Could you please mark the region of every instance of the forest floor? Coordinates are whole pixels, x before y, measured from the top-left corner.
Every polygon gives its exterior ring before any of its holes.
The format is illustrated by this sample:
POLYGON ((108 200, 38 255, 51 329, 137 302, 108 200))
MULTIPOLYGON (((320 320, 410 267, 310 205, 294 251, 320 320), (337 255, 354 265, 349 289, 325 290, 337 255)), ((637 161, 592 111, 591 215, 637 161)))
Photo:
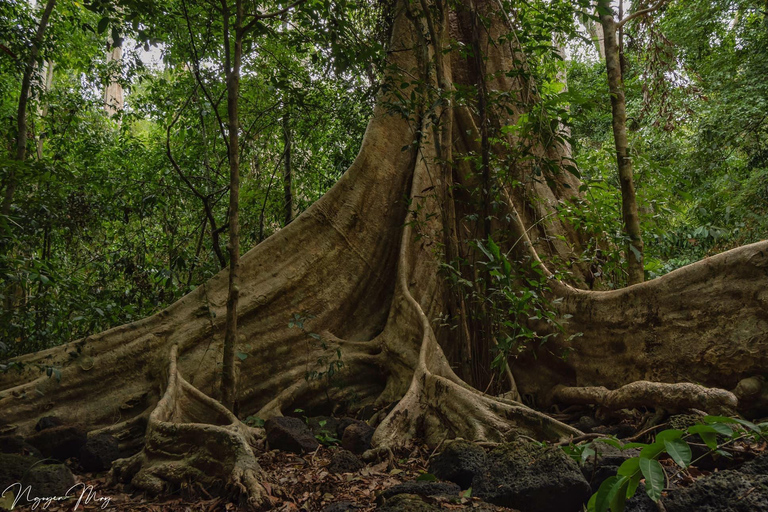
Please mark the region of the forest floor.
MULTIPOLYGON (((381 493, 399 484, 416 481, 426 482, 436 479, 429 473, 430 461, 441 450, 417 446, 407 453, 394 454, 392 458, 363 465, 356 471, 334 473, 331 469, 333 456, 342 450, 332 443, 302 454, 276 450, 262 451, 257 458, 265 474, 264 485, 273 511, 339 512, 349 510, 365 511, 381 509, 381 493)), ((78 504, 76 498, 60 503, 42 504, 37 508, 59 512, 81 510, 89 511, 106 510, 154 512, 166 511, 203 512, 241 510, 239 506, 224 499, 213 496, 201 487, 183 489, 177 493, 153 498, 140 493, 134 493, 126 486, 109 482, 107 473, 82 473, 75 459, 68 459, 67 464, 75 475, 76 482, 94 488, 90 502, 86 491, 78 504), (108 504, 98 499, 109 498, 108 504)), ((621 419, 597 420, 591 407, 572 407, 554 416, 594 435, 603 434, 625 440, 652 441, 653 432, 670 427, 671 421, 666 420, 654 429, 646 428, 650 413, 629 412, 621 419)), ((766 442, 732 445, 732 455, 690 467, 675 483, 678 488, 692 485, 698 479, 735 467, 756 457, 766 451, 766 442)), ((390 507, 385 510, 481 510, 485 511, 516 510, 486 503, 473 496, 470 488, 448 496, 423 498, 427 508, 390 507)), ((676 467, 671 459, 660 457, 662 464, 671 475, 676 467)), ((0 510, 10 508, 1 499, 0 510)), ((648 510, 629 506, 628 510, 648 510)), ((17 506, 14 510, 32 509, 17 506)), ((754 491, 747 489, 746 496, 754 491)), ((653 504, 644 496, 647 503, 653 504)))

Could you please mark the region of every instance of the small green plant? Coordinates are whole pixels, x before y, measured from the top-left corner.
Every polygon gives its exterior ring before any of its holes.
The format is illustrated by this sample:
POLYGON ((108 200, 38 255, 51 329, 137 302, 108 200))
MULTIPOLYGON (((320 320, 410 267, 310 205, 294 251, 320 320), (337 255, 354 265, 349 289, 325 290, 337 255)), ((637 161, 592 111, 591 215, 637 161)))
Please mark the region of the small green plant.
POLYGON ((563 447, 566 452, 578 462, 582 463, 596 453, 596 443, 604 443, 623 450, 634 448, 640 448, 639 456, 626 459, 618 469, 616 475, 608 478, 600 486, 598 490, 590 499, 587 507, 589 512, 622 512, 628 499, 634 495, 640 483, 644 478, 646 494, 655 502, 660 499, 667 482, 699 460, 714 453, 726 457, 732 456, 723 448, 737 441, 750 438, 756 442, 764 437, 768 430, 768 423, 755 424, 746 420, 721 416, 704 416, 700 422, 684 430, 669 429, 659 432, 652 443, 633 442, 624 444, 613 438, 603 438, 582 444, 563 447), (699 437, 710 450, 695 460, 692 460, 692 451, 688 440, 695 436, 699 437), (658 459, 665 454, 673 460, 680 469, 670 476, 658 459))
MULTIPOLYGON (((485 291, 486 309, 491 316, 496 329, 495 336, 498 344, 492 366, 503 372, 509 357, 515 358, 533 343, 544 344, 550 339, 566 332, 560 320, 567 320, 571 315, 558 316, 557 305, 563 300, 558 298, 550 299, 549 276, 545 273, 539 261, 529 261, 519 262, 511 261, 490 236, 485 244, 479 240, 474 244, 488 259, 479 263, 486 268, 489 278, 485 291)), ((569 337, 569 341, 580 333, 569 337)))
POLYGON ((288 324, 288 328, 297 328, 307 335, 308 339, 308 356, 305 375, 305 380, 317 380, 325 378, 330 386, 332 380, 336 373, 344 367, 341 348, 337 347, 334 350, 320 334, 310 331, 305 326, 306 322, 314 318, 314 316, 309 314, 302 314, 294 313, 292 318, 288 324), (316 352, 318 345, 325 352, 317 358, 315 368, 311 368, 309 358, 312 353, 316 352))
POLYGON ((322 420, 318 422, 320 429, 319 434, 315 434, 315 438, 322 444, 326 446, 337 445, 341 442, 330 430, 324 428, 327 423, 327 420, 322 420))

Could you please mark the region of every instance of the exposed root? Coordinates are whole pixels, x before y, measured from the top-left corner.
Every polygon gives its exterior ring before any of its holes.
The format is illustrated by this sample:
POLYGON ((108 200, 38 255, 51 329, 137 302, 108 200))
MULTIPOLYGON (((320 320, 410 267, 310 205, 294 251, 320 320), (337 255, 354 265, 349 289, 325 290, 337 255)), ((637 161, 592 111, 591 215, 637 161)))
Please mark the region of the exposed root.
POLYGON ((255 433, 218 402, 208 397, 187 382, 177 371, 177 345, 171 349, 168 385, 163 397, 149 417, 144 449, 132 457, 115 461, 111 473, 111 478, 155 495, 171 489, 201 487, 209 493, 221 494, 238 499, 240 503, 251 508, 258 508, 264 501, 266 493, 260 482, 261 471, 251 448, 255 433))
POLYGON ((734 414, 738 404, 735 394, 722 389, 706 387, 690 383, 677 383, 673 384, 645 381, 636 381, 613 391, 601 386, 589 387, 572 387, 558 386, 552 394, 555 401, 569 404, 598 405, 613 411, 626 408, 649 407, 661 408, 671 412, 681 412, 693 409, 699 409, 714 414, 734 414))
MULTIPOLYGON (((410 224, 403 228, 398 266, 398 277, 393 312, 389 322, 413 326, 413 330, 389 341, 388 352, 401 354, 401 360, 409 366, 410 383, 403 397, 377 428, 373 438, 374 451, 366 455, 381 454, 396 448, 403 448, 418 438, 433 446, 447 438, 461 437, 481 442, 504 442, 521 435, 542 439, 556 440, 563 437, 581 435, 580 431, 514 401, 491 397, 473 388, 459 378, 453 371, 439 344, 424 308, 410 291, 407 276, 415 272, 426 259, 411 259, 410 245, 414 243, 410 224), (402 338, 414 338, 420 340, 418 356, 412 359, 403 356, 402 338)), ((419 195, 413 191, 425 189, 433 183, 414 180, 412 187, 412 198, 419 195)))

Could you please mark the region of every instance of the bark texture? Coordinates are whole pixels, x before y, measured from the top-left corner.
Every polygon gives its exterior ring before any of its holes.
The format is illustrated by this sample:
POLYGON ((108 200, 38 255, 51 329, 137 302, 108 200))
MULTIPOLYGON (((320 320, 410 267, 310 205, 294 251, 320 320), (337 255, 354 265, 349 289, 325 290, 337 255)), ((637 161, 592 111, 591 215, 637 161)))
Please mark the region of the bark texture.
POLYGON ((610 2, 603 1, 599 3, 601 9, 606 9, 610 12, 599 16, 604 35, 604 49, 612 112, 612 123, 622 201, 622 216, 626 235, 629 239, 626 249, 626 256, 628 267, 628 283, 633 284, 643 282, 644 278, 643 244, 634 182, 632 161, 629 150, 626 121, 626 105, 622 74, 620 43, 617 39, 617 28, 610 2))
MULTIPOLYGON (((473 45, 472 12, 426 2, 398 7, 395 12, 388 84, 370 121, 358 158, 332 189, 286 227, 241 257, 238 317, 238 349, 249 355, 240 365, 239 403, 241 414, 269 418, 294 409, 394 405, 377 425, 373 448, 382 452, 408 444, 417 436, 432 444, 457 436, 483 441, 501 441, 520 434, 547 440, 580 433, 518 402, 488 395, 469 385, 454 372, 469 340, 465 326, 452 330, 442 319, 451 306, 458 321, 466 320, 441 273, 441 264, 477 226, 465 216, 467 204, 460 191, 483 178, 461 155, 483 151, 476 114, 445 92, 479 83, 473 58, 443 50, 451 39, 473 45), (441 91, 440 102, 431 101, 404 108, 411 92, 441 91), (343 367, 329 380, 327 370, 341 359, 343 367), (298 315, 303 328, 287 327, 298 315)), ((253 434, 217 404, 229 274, 225 269, 207 283, 154 316, 20 359, 27 370, 0 375, 0 408, 5 431, 28 432, 43 413, 112 433, 145 448, 137 456, 116 466, 115 475, 153 492, 196 476, 201 467, 180 452, 167 460, 161 459, 175 436, 203 461, 215 455, 219 441, 198 441, 199 453, 191 439, 229 439, 230 449, 212 471, 224 487, 245 490, 254 506, 259 502, 258 471, 246 450, 253 434), (46 377, 38 368, 50 365, 61 367, 61 381, 46 377)), ((567 344, 564 337, 537 348, 537 358, 511 367, 521 393, 543 404, 551 400, 560 385, 617 388, 637 380, 695 383, 723 388, 764 373, 768 339, 768 241, 716 256, 647 283, 612 292, 589 292, 552 280, 555 295, 562 297, 562 319, 569 332, 584 334, 567 344)), ((493 222, 508 222, 525 257, 570 263, 574 282, 579 284, 579 234, 552 214, 559 201, 567 201, 579 188, 571 174, 553 172, 538 180, 529 162, 509 168, 521 186, 500 186, 504 200, 493 222)), ((493 112, 494 123, 514 123, 535 98, 530 83, 516 73, 497 73, 525 66, 512 43, 490 44, 509 32, 509 22, 496 14, 493 2, 476 5, 490 21, 474 37, 484 52, 488 95, 504 93, 514 99, 512 114, 493 112)), ((563 148, 540 143, 531 149, 539 158, 563 159, 563 148)))

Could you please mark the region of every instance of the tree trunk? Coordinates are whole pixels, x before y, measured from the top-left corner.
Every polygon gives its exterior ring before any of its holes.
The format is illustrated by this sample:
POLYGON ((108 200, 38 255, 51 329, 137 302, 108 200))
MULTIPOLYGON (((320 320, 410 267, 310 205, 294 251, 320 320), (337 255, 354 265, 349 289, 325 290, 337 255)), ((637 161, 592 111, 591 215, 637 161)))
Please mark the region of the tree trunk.
MULTIPOLYGON (((26 149, 28 135, 27 116, 27 107, 29 100, 31 84, 37 59, 43 40, 50 16, 57 0, 48 0, 40 20, 27 60, 23 76, 17 112, 17 138, 15 158, 18 161, 24 161, 26 157, 26 149)), ((7 216, 10 212, 17 183, 14 169, 12 167, 6 179, 4 195, 0 213, 7 216)))
MULTIPOLYGON (((620 53, 616 38, 617 30, 612 11, 608 14, 600 14, 601 23, 605 37, 605 61, 611 99, 612 113, 612 123, 622 200, 622 214, 625 232, 629 239, 626 251, 626 255, 628 270, 628 281, 630 285, 643 282, 644 278, 643 245, 634 183, 632 159, 629 154, 629 145, 626 124, 626 107, 620 60, 620 53)), ((610 3, 603 1, 599 4, 605 9, 610 10, 610 3)))
MULTIPOLYGON (((103 96, 104 102, 104 110, 107 115, 111 117, 122 112, 124 105, 124 93, 123 88, 120 82, 118 73, 110 73, 109 80, 105 87, 103 96)), ((107 55, 107 63, 114 62, 116 66, 122 66, 122 41, 117 44, 110 37, 110 41, 112 47, 107 55)))
POLYGON ((293 197, 291 152, 292 150, 292 139, 290 127, 290 112, 287 104, 283 116, 283 131, 284 143, 283 166, 283 189, 284 225, 288 225, 295 217, 295 213, 293 197))
POLYGON ((237 377, 235 364, 236 346, 238 342, 238 306, 240 291, 240 245, 239 222, 239 192, 240 180, 239 157, 239 112, 238 108, 243 36, 243 9, 242 0, 236 0, 234 34, 234 51, 232 55, 230 46, 229 9, 226 2, 222 2, 224 25, 225 63, 227 92, 229 151, 230 182, 229 187, 229 272, 225 338, 223 350, 222 383, 222 404, 230 410, 234 410, 237 397, 237 377))
MULTIPOLYGON (((337 412, 371 406, 391 409, 376 426, 373 454, 408 445, 418 439, 434 446, 447 436, 499 442, 520 434, 553 440, 580 432, 515 401, 489 395, 470 386, 453 370, 465 341, 442 318, 453 296, 440 270, 452 237, 482 230, 482 221, 464 215, 467 202, 459 192, 478 183, 476 168, 463 155, 482 151, 478 117, 467 106, 431 99, 407 109, 407 100, 422 80, 434 86, 419 91, 470 87, 479 82, 472 62, 458 52, 441 51, 453 40, 472 46, 472 13, 465 8, 424 1, 422 7, 403 1, 396 6, 387 80, 355 161, 334 187, 290 224, 243 256, 237 315, 239 333, 252 345, 240 366, 239 411, 265 419, 294 410, 337 412), (344 363, 333 379, 312 377, 340 360, 344 363), (304 328, 287 327, 298 316, 304 328)), ((201 475, 200 464, 212 459, 223 461, 214 470, 230 492, 245 494, 255 506, 262 499, 258 469, 249 450, 250 440, 264 431, 247 428, 212 399, 225 329, 234 265, 166 309, 146 319, 18 359, 26 369, 0 375, 0 401, 5 431, 28 432, 40 415, 52 415, 121 437, 123 444, 145 448, 134 457, 116 463, 113 476, 152 493, 201 475), (226 439, 227 453, 214 453, 204 439, 226 439), (61 368, 60 382, 39 372, 46 365, 61 368), (191 439, 199 439, 190 455, 173 443, 192 447, 191 439)), ((568 334, 584 334, 569 343, 564 335, 545 344, 513 368, 521 391, 541 404, 557 398, 622 403, 649 397, 650 380, 666 383, 689 382, 727 388, 764 372, 768 350, 768 241, 715 256, 647 283, 611 292, 589 292, 552 278, 553 297, 563 297, 560 313, 568 334), (643 381, 615 395, 585 386, 619 387, 637 380, 643 381)), ((542 261, 545 270, 553 260, 570 263, 575 284, 579 282, 579 234, 552 214, 558 203, 574 196, 580 185, 571 174, 542 169, 547 179, 538 179, 530 164, 519 164, 509 170, 522 185, 511 189, 498 184, 504 199, 498 218, 508 219, 518 257, 542 261)), ((524 74, 496 73, 522 65, 520 51, 508 43, 487 46, 488 91, 510 91, 512 115, 491 109, 498 123, 513 124, 536 99, 524 74)), ((733 394, 686 383, 677 403, 721 410, 737 403, 733 394)), ((492 2, 476 4, 490 24, 479 36, 498 40, 509 27, 492 2)), ((536 143, 532 150, 539 157, 562 162, 564 148, 536 143)))

